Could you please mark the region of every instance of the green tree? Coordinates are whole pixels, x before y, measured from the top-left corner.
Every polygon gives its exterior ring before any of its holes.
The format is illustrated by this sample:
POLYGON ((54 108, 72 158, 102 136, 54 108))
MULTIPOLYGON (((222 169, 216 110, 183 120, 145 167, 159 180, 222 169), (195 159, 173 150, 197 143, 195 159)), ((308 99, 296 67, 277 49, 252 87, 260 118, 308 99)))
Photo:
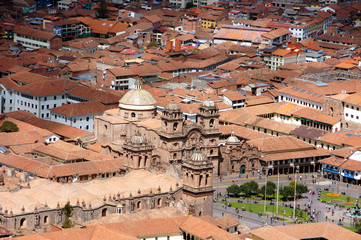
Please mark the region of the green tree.
POLYGON ((268 181, 264 187, 263 185, 261 189, 261 193, 263 193, 264 195, 265 191, 265 188, 267 188, 267 191, 266 192, 268 196, 270 195, 274 195, 275 193, 276 188, 276 184, 274 182, 268 181))
POLYGON ((72 228, 74 225, 70 218, 66 218, 62 225, 62 228, 72 228))
POLYGON ((108 13, 107 4, 106 0, 100 0, 97 10, 97 17, 103 19, 109 18, 108 17, 108 13))
POLYGON ((256 194, 258 191, 258 183, 254 181, 250 181, 252 182, 247 182, 240 186, 241 192, 242 192, 248 197, 252 194, 256 194))
POLYGON ((0 127, 0 131, 3 132, 18 132, 19 130, 18 126, 14 123, 9 121, 4 121, 2 125, 0 127))
MULTIPOLYGON (((308 190, 307 186, 302 184, 297 183, 296 187, 296 191, 297 195, 300 195, 307 192, 308 190)), ((292 185, 293 189, 295 185, 295 181, 291 181, 290 184, 291 187, 292 185)))
POLYGON ((74 225, 70 218, 72 216, 73 208, 70 204, 69 201, 62 209, 62 211, 65 215, 66 217, 62 225, 62 228, 70 228, 74 226, 74 225))
POLYGON ((184 8, 189 9, 194 7, 196 6, 192 3, 194 2, 187 2, 186 7, 184 8))
POLYGON ((279 191, 279 193, 283 196, 282 199, 283 201, 287 201, 286 200, 293 197, 294 195, 294 188, 291 186, 283 186, 285 187, 281 187, 279 191))
POLYGON ((358 219, 355 223, 356 232, 359 234, 361 234, 361 221, 359 220, 358 219))
POLYGON ((156 47, 158 47, 158 44, 155 42, 150 42, 147 46, 147 48, 156 47))
POLYGON ((241 190, 240 186, 239 186, 235 184, 232 185, 228 187, 227 188, 227 193, 229 194, 233 194, 235 196, 240 195, 238 194, 242 191, 241 190))

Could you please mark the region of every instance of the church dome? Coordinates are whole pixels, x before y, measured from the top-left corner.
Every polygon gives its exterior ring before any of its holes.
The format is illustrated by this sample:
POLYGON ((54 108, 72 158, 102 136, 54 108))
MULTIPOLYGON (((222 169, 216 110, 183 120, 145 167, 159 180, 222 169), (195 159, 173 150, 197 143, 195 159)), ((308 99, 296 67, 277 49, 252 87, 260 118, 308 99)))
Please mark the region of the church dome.
POLYGON ((168 104, 166 105, 165 110, 170 111, 174 111, 172 112, 179 111, 181 110, 179 106, 174 102, 174 99, 172 99, 172 101, 168 104))
POLYGON ((199 151, 197 151, 193 153, 192 158, 191 156, 192 161, 198 161, 196 162, 205 161, 205 156, 199 151))
POLYGON ((135 135, 131 137, 131 141, 130 139, 131 144, 138 145, 140 145, 144 143, 144 138, 138 133, 135 134, 135 135))
POLYGON ((207 108, 216 108, 216 105, 213 101, 212 102, 208 96, 208 99, 202 103, 202 107, 207 108))
POLYGON ((230 144, 235 143, 239 143, 240 141, 237 136, 234 135, 234 131, 233 133, 232 131, 231 136, 228 137, 226 141, 226 143, 232 143, 230 144))
POLYGON ((156 100, 153 97, 148 91, 141 89, 141 82, 140 84, 139 81, 135 83, 135 89, 130 90, 120 99, 119 103, 119 107, 124 109, 133 110, 151 110, 155 109, 156 100))

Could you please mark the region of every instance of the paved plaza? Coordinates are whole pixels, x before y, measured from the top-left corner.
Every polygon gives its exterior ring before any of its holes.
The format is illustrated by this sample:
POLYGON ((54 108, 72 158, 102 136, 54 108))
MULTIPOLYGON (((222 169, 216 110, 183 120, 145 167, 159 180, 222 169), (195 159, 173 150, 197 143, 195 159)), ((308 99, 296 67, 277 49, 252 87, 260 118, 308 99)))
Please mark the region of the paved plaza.
MULTIPOLYGON (((297 176, 297 182, 307 185, 310 191, 309 193, 303 194, 303 198, 297 200, 297 205, 303 210, 307 209, 310 205, 309 211, 314 215, 314 222, 323 222, 327 221, 342 225, 349 226, 353 226, 353 219, 345 215, 347 213, 347 209, 336 206, 330 203, 323 203, 318 200, 318 193, 326 189, 331 192, 342 193, 351 197, 360 198, 361 194, 361 186, 352 185, 341 182, 337 182, 322 178, 315 174, 313 179, 311 174, 303 174, 297 176), (312 182, 314 178, 317 182, 312 182)), ((283 221, 276 222, 269 217, 263 216, 259 216, 259 214, 243 211, 239 211, 237 213, 235 207, 228 207, 222 204, 214 203, 214 211, 213 216, 217 218, 229 214, 238 219, 241 224, 247 226, 252 229, 255 229, 267 225, 279 226, 285 224, 293 224, 296 219, 288 218, 283 221)), ((258 177, 260 176, 232 175, 234 176, 226 176, 221 179, 215 179, 214 185, 215 189, 215 199, 217 199, 217 194, 222 194, 224 197, 227 193, 226 188, 231 185, 234 184, 240 185, 246 182, 255 181, 258 183, 260 188, 264 185, 266 181, 271 181, 277 184, 278 176, 270 176, 266 178, 265 176, 258 177)), ((289 185, 289 183, 296 177, 293 175, 281 175, 279 179, 280 187, 289 185)), ((289 201, 287 202, 280 202, 279 206, 285 204, 293 208, 293 201, 289 201)), ((237 199, 228 198, 226 202, 237 202, 237 199)), ((260 204, 264 204, 264 201, 256 201, 260 204)), ((272 216, 272 212, 267 214, 272 216)), ((278 216, 283 218, 283 216, 278 216)))

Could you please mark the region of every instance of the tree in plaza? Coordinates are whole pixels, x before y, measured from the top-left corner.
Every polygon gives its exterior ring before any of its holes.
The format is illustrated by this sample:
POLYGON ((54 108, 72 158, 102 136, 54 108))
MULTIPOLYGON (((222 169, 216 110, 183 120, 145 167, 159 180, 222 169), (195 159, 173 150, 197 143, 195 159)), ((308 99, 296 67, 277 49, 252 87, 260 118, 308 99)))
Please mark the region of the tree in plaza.
POLYGON ((14 123, 10 121, 4 121, 0 127, 0 131, 3 132, 18 132, 19 130, 18 126, 14 123))
POLYGON ((253 193, 257 193, 258 191, 258 183, 254 182, 256 181, 250 181, 252 182, 247 182, 243 184, 240 186, 241 192, 242 192, 248 197, 253 193))
POLYGON ((357 220, 355 223, 356 232, 359 234, 361 234, 361 220, 357 220))
POLYGON ((290 198, 292 198, 294 195, 294 187, 290 186, 283 186, 285 187, 281 187, 279 190, 280 195, 283 195, 282 200, 285 201, 290 198))
POLYGON ((262 186, 261 191, 261 193, 265 193, 265 188, 267 188, 266 191, 267 195, 274 195, 275 193, 276 188, 276 184, 274 182, 268 181, 265 186, 262 186))
POLYGON ((106 0, 100 0, 97 10, 97 17, 103 19, 109 18, 108 17, 108 13, 107 4, 106 0))
MULTIPOLYGON (((300 195, 307 192, 308 190, 307 186, 302 184, 297 183, 296 187, 296 191, 297 195, 300 195)), ((293 189, 295 185, 295 181, 291 181, 290 184, 291 187, 292 185, 293 189)))
POLYGON ((227 193, 232 195, 237 196, 241 191, 241 190, 240 186, 239 186, 235 184, 232 185, 228 187, 227 188, 227 193))

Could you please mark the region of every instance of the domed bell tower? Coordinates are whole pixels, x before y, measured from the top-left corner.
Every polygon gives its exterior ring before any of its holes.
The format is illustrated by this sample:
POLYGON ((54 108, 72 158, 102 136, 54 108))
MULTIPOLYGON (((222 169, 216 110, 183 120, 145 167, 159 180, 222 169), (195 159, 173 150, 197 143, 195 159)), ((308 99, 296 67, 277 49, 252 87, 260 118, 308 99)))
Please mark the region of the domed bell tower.
POLYGON ((210 162, 198 148, 190 158, 190 159, 184 161, 182 165, 183 191, 183 197, 184 201, 188 204, 188 208, 193 211, 189 212, 195 216, 208 215, 212 216, 213 212, 213 165, 211 161, 210 162))
POLYGON ((123 146, 124 152, 124 166, 128 169, 145 169, 150 167, 151 163, 151 161, 150 161, 153 148, 153 146, 138 132, 137 132, 131 137, 126 139, 123 146))
POLYGON ((161 117, 162 121, 162 131, 168 135, 175 135, 183 133, 183 113, 180 108, 174 101, 174 99, 172 99, 172 101, 164 108, 163 113, 161 117))
POLYGON ((208 98, 208 100, 204 101, 200 107, 199 106, 198 117, 198 124, 202 127, 204 131, 208 133, 213 132, 218 132, 219 130, 219 112, 218 108, 215 103, 208 98))

